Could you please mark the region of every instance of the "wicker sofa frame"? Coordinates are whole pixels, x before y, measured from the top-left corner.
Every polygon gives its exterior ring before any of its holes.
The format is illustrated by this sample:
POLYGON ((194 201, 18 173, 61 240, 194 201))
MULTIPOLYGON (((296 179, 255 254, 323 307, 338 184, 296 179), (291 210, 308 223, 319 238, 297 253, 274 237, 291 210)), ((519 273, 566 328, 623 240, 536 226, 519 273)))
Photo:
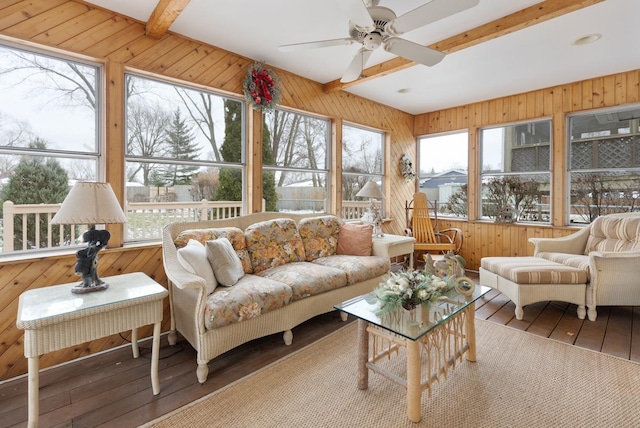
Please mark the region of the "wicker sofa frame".
MULTIPOLYGON (((175 223, 167 225, 163 231, 163 260, 169 283, 169 292, 171 308, 171 328, 168 339, 170 344, 176 344, 178 332, 194 347, 197 353, 197 378, 200 383, 204 383, 209 375, 208 362, 223 353, 253 339, 281 332, 286 345, 290 345, 293 339, 292 328, 315 316, 335 310, 334 305, 349 299, 369 292, 384 279, 384 275, 300 299, 276 310, 265 313, 260 316, 209 330, 205 326, 206 295, 204 279, 187 271, 180 263, 177 257, 177 249, 174 243, 175 239, 183 230, 228 227, 237 227, 243 230, 255 223, 284 217, 292 219, 297 222, 306 217, 314 217, 322 214, 305 215, 262 212, 229 219, 207 221, 175 223)), ((345 314, 341 314, 342 319, 346 320, 345 314)))

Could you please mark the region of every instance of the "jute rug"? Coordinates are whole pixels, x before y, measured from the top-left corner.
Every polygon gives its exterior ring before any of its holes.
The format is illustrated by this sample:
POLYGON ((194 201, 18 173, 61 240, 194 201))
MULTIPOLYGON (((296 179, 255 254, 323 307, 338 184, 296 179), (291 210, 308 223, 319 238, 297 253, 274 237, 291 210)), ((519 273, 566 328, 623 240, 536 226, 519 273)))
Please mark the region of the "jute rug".
POLYGON ((227 387, 149 423, 144 427, 253 427, 440 427, 640 427, 640 364, 575 347, 485 321, 477 320, 478 362, 472 363, 462 361, 448 377, 435 385, 430 399, 426 391, 423 395, 422 422, 414 425, 406 417, 405 389, 370 371, 368 390, 357 390, 356 348, 356 323, 352 323, 317 342, 227 387))

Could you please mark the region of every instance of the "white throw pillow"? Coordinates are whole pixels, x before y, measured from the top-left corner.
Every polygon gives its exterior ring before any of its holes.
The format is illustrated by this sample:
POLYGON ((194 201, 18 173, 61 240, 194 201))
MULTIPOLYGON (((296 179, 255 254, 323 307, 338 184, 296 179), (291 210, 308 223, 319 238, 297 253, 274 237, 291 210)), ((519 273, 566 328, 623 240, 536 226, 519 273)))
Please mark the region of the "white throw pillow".
POLYGON ((213 293, 218 284, 216 278, 207 257, 207 251, 205 246, 200 242, 191 238, 185 247, 178 249, 177 257, 182 266, 188 271, 205 279, 206 288, 207 294, 213 293))
POLYGON ((226 286, 233 286, 244 276, 244 272, 241 260, 235 251, 230 241, 226 238, 218 238, 217 240, 206 241, 207 257, 219 284, 226 286))

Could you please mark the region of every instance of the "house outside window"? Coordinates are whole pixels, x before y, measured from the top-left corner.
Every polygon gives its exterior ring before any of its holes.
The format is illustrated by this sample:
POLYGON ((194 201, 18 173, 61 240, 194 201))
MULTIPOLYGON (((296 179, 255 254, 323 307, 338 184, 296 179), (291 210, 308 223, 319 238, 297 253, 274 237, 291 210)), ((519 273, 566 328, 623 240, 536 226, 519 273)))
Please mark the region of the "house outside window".
POLYGON ((330 142, 330 120, 281 109, 275 109, 264 113, 263 156, 263 195, 266 211, 304 213, 329 212, 328 176, 329 177, 328 161, 330 142))
POLYGON ((424 192, 427 196, 430 206, 438 211, 438 215, 463 218, 468 216, 467 192, 468 166, 468 131, 423 136, 418 139, 418 155, 419 159, 418 170, 419 191, 424 192))
POLYGON ((75 181, 95 181, 101 179, 99 163, 103 147, 99 142, 102 96, 100 83, 102 71, 100 66, 69 57, 3 44, 0 48, 0 190, 2 209, 1 251, 5 254, 15 251, 33 251, 80 244, 82 228, 68 225, 51 225, 50 221, 75 181))
POLYGON ((551 140, 552 132, 551 119, 542 120, 481 129, 479 133, 481 152, 481 189, 480 218, 493 220, 497 222, 531 222, 550 223, 551 214, 551 140))
POLYGON ((601 215, 623 212, 640 211, 640 105, 572 115, 568 117, 569 149, 569 174, 570 198, 568 214, 570 223, 588 224, 601 215))
POLYGON ((243 204, 245 168, 244 157, 245 147, 244 102, 195 88, 132 74, 126 74, 126 151, 125 155, 126 193, 128 217, 126 241, 158 240, 161 227, 170 222, 225 218, 241 215, 243 204))
MULTIPOLYGON (((347 219, 360 218, 369 205, 369 201, 355 196, 369 180, 376 182, 384 192, 384 142, 385 136, 383 132, 345 124, 342 128, 342 190, 343 210, 342 217, 347 219)), ((381 217, 385 218, 385 204, 379 200, 381 217)))

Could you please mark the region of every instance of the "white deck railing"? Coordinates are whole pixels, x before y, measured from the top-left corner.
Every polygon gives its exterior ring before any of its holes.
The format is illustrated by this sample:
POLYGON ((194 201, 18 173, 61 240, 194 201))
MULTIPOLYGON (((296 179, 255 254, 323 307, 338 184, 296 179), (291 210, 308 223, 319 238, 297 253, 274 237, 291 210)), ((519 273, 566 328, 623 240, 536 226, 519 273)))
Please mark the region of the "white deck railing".
MULTIPOLYGON (((20 250, 55 248, 80 244, 82 233, 87 230, 87 225, 52 225, 51 220, 62 204, 15 204, 9 200, 3 203, 2 230, 2 253, 20 250), (41 220, 33 222, 31 230, 27 227, 30 218, 41 220), (14 241, 18 242, 18 246, 14 250, 14 241), (16 224, 20 224, 21 228, 16 229, 16 224)), ((125 204, 128 220, 125 233, 127 241, 157 240, 161 239, 163 226, 173 222, 208 220, 230 218, 242 215, 242 201, 209 201, 203 200, 199 202, 160 202, 156 203, 132 202, 125 204)), ((342 219, 349 220, 362 218, 369 202, 343 201, 342 219)))

